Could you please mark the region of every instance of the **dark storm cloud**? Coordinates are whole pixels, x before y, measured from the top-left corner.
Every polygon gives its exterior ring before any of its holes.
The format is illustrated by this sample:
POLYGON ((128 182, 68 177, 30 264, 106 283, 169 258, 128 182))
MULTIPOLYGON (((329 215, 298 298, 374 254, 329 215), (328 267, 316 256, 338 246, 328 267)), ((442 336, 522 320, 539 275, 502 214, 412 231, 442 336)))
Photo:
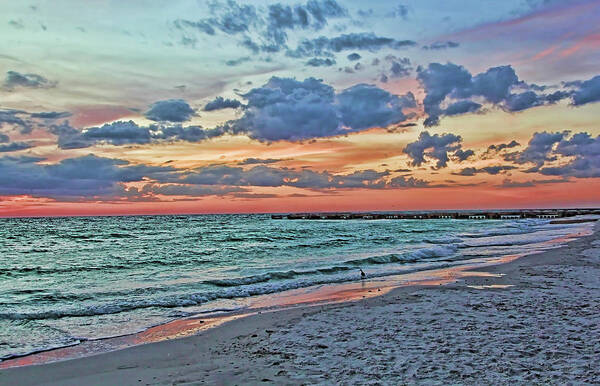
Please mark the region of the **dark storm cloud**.
POLYGON ((314 67, 319 67, 324 66, 322 67, 327 67, 335 65, 336 63, 335 59, 327 58, 312 58, 306 62, 306 65, 314 67))
POLYGON ((213 100, 207 103, 204 108, 204 111, 211 111, 229 108, 235 109, 243 106, 240 101, 233 99, 225 99, 219 95, 213 100))
POLYGON ((440 135, 438 134, 431 135, 426 130, 419 135, 419 137, 417 141, 407 144, 403 151, 406 154, 412 159, 411 166, 420 166, 426 162, 426 158, 437 159, 436 168, 441 168, 446 167, 449 160, 449 156, 448 153, 455 152, 461 148, 462 137, 449 133, 440 135))
POLYGON ((402 110, 406 107, 414 107, 414 98, 412 94, 400 97, 372 85, 360 84, 344 90, 337 94, 332 87, 315 78, 308 78, 303 81, 287 78, 272 77, 264 86, 251 90, 242 96, 248 100, 244 115, 239 119, 230 121, 224 126, 225 130, 237 134, 245 134, 254 139, 265 141, 287 140, 294 141, 340 135, 358 131, 373 127, 383 127, 401 122, 407 119, 402 110))
POLYGON ((181 99, 169 99, 171 100, 158 101, 151 105, 149 110, 144 113, 146 118, 155 121, 183 122, 188 120, 195 115, 195 110, 190 107, 188 103, 181 99))
POLYGON ((41 75, 30 73, 22 74, 18 72, 14 71, 9 71, 6 73, 6 77, 3 83, 3 87, 8 90, 12 90, 19 87, 26 88, 50 88, 55 87, 57 83, 49 80, 41 75))

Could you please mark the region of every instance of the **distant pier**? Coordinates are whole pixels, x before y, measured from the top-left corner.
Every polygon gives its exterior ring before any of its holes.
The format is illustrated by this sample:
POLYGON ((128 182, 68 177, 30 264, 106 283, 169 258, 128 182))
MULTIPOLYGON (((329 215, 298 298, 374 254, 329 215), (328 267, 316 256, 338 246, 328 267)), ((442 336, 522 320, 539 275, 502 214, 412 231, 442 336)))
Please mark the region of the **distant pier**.
POLYGON ((593 209, 532 209, 501 211, 450 211, 446 212, 438 211, 416 212, 375 212, 353 213, 348 212, 330 213, 309 213, 275 214, 271 215, 271 219, 308 220, 380 220, 384 219, 403 220, 450 219, 471 220, 507 220, 529 218, 553 219, 587 215, 600 215, 600 208, 593 209))

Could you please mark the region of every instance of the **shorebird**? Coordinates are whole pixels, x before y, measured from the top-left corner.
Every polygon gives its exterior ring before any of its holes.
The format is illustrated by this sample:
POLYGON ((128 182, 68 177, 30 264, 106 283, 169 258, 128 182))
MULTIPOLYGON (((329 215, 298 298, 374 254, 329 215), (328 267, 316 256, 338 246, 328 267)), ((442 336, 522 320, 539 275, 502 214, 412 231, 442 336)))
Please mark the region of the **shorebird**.
POLYGON ((361 269, 359 268, 361 276, 361 280, 365 279, 366 277, 366 276, 365 272, 361 269))

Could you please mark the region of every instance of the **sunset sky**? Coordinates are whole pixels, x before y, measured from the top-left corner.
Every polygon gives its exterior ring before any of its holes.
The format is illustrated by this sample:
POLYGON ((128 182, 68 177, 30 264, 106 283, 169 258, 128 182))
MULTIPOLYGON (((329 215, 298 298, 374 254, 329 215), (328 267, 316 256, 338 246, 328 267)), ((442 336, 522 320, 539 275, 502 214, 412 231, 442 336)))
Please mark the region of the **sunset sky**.
POLYGON ((519 0, 401 1, 315 0, 292 2, 252 1, 104 0, 82 1, 2 1, 0 13, 0 216, 119 214, 332 211, 600 206, 600 1, 519 0))

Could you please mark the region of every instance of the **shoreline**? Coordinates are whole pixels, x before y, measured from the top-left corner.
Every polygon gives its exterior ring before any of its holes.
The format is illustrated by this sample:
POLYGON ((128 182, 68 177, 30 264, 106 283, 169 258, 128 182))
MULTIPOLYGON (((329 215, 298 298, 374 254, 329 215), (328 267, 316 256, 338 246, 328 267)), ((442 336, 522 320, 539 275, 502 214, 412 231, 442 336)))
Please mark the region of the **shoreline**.
MULTIPOLYGON (((348 289, 355 297, 354 301, 343 296, 341 301, 305 305, 299 302, 289 308, 257 309, 249 315, 232 314, 218 321, 219 327, 205 328, 212 323, 204 324, 208 317, 203 316, 180 320, 190 323, 196 323, 199 327, 192 335, 175 339, 171 336, 166 340, 136 345, 120 350, 38 365, 11 368, 0 370, 0 381, 9 381, 21 384, 50 382, 79 383, 84 379, 88 383, 104 383, 109 379, 121 383, 128 375, 139 374, 138 378, 131 380, 131 384, 139 384, 138 379, 146 380, 148 384, 166 382, 176 375, 174 371, 165 373, 156 368, 157 364, 172 356, 182 359, 187 363, 180 363, 175 367, 183 369, 192 366, 199 356, 205 358, 205 364, 219 363, 226 368, 228 359, 240 359, 233 353, 215 355, 213 347, 232 347, 240 340, 257 338, 263 334, 268 339, 283 327, 288 328, 294 321, 315 314, 337 312, 359 307, 370 308, 401 301, 410 301, 416 292, 427 291, 447 292, 459 288, 478 291, 511 291, 519 279, 520 268, 537 265, 544 259, 547 265, 563 253, 569 254, 591 244, 598 239, 598 224, 592 234, 569 241, 566 246, 520 257, 512 256, 505 257, 506 261, 480 267, 444 269, 446 277, 440 277, 434 280, 392 288, 385 288, 382 294, 375 290, 376 286, 365 287, 362 291, 348 289)), ((294 383, 289 370, 271 371, 272 365, 259 369, 256 382, 266 378, 280 383, 294 383)), ((248 368, 241 372, 232 368, 230 374, 223 370, 219 373, 198 378, 216 381, 220 379, 244 381, 244 373, 255 374, 257 370, 248 368)), ((5 361, 0 364, 30 357, 30 356, 5 361)), ((262 356, 269 356, 268 352, 262 356)))
MULTIPOLYGON (((505 263, 531 254, 542 253, 544 249, 525 253, 489 258, 477 258, 449 263, 444 266, 420 269, 418 268, 399 273, 370 277, 366 280, 352 280, 315 285, 245 298, 246 305, 234 310, 218 310, 198 313, 185 317, 177 318, 129 333, 92 339, 84 339, 69 345, 38 350, 20 355, 4 358, 0 362, 0 370, 8 368, 37 365, 42 365, 59 361, 67 361, 107 353, 156 342, 193 336, 238 318, 244 318, 265 312, 285 312, 296 307, 312 307, 337 303, 354 302, 362 299, 380 296, 401 287, 417 287, 431 285, 445 285, 468 275, 485 275, 483 268, 505 263)), ((561 244, 581 237, 580 233, 572 234, 550 240, 540 244, 561 244)), ((598 219, 584 219, 577 222, 592 222, 598 219)))

